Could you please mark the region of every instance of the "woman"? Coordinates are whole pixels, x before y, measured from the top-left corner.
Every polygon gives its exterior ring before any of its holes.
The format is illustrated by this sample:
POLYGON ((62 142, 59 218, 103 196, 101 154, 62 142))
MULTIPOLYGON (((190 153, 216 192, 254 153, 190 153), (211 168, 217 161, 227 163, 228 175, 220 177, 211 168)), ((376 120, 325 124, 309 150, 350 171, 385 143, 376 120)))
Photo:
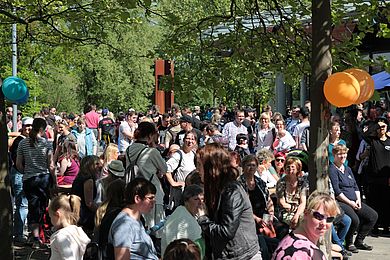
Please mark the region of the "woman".
POLYGON ((97 206, 95 202, 97 192, 95 184, 96 179, 100 172, 102 167, 102 163, 98 157, 93 155, 91 155, 83 158, 80 163, 80 170, 77 176, 72 185, 72 189, 71 193, 76 195, 81 198, 81 207, 79 225, 83 227, 86 232, 92 232, 94 228, 94 219, 97 206))
MULTIPOLYGON (((342 139, 340 139, 341 130, 340 128, 340 124, 337 122, 332 122, 330 126, 330 129, 329 133, 330 133, 328 149, 328 158, 331 165, 334 161, 334 157, 332 151, 334 146, 338 144, 347 146, 346 145, 346 142, 342 139)), ((346 160, 346 164, 347 166, 347 162, 346 160)))
POLYGON ((114 247, 115 260, 144 259, 153 259, 158 260, 157 253, 155 249, 151 238, 146 232, 141 220, 141 216, 148 213, 153 209, 156 198, 156 187, 149 181, 143 178, 135 178, 126 186, 125 193, 125 206, 112 223, 108 238, 108 242, 114 247))
POLYGON ((285 164, 285 171, 286 175, 279 179, 276 186, 276 193, 281 213, 282 220, 289 225, 291 229, 295 229, 298 224, 300 216, 303 212, 305 208, 306 204, 306 200, 308 191, 308 182, 306 177, 302 175, 302 164, 300 160, 296 158, 288 158, 285 164))
POLYGON ((275 188, 277 181, 279 178, 276 172, 271 165, 272 160, 273 162, 274 156, 273 154, 269 149, 263 148, 256 153, 257 161, 258 159, 259 164, 256 175, 257 175, 266 183, 268 188, 275 188))
POLYGON ((180 205, 182 192, 184 188, 185 184, 185 180, 188 174, 196 168, 195 163, 195 153, 197 145, 197 136, 195 131, 192 130, 185 133, 184 138, 183 146, 180 150, 173 154, 167 162, 167 167, 168 169, 166 175, 165 175, 170 185, 169 205, 169 209, 173 210, 180 205))
POLYGON ((352 220, 352 222, 348 232, 345 238, 346 249, 354 253, 358 252, 358 249, 365 250, 372 250, 373 247, 364 243, 364 239, 374 226, 377 220, 378 216, 377 212, 361 201, 360 193, 352 172, 351 168, 345 165, 345 163, 347 156, 348 148, 344 145, 337 144, 333 148, 332 152, 334 157, 334 161, 329 168, 329 174, 336 199, 339 201, 340 206, 344 211, 352 220), (357 235, 353 244, 353 235, 357 230, 357 235))
POLYGON ((80 158, 91 155, 96 155, 97 153, 97 142, 96 137, 91 129, 87 128, 85 121, 82 117, 77 120, 77 129, 72 130, 71 133, 76 137, 77 143, 77 147, 78 153, 80 158))
POLYGON ((276 158, 272 161, 272 165, 276 172, 279 178, 278 179, 284 176, 285 174, 284 168, 286 157, 285 153, 281 152, 277 152, 274 157, 276 158))
POLYGON ((68 141, 64 143, 63 149, 64 151, 62 155, 58 158, 59 168, 57 174, 57 181, 58 185, 71 185, 79 172, 80 164, 76 148, 76 144, 74 142, 68 141))
POLYGON ((114 160, 118 160, 119 151, 118 149, 118 145, 113 143, 109 143, 106 147, 103 154, 103 167, 101 175, 101 177, 104 177, 108 175, 108 165, 114 160))
MULTIPOLYGON (((213 143, 207 145, 200 151, 198 160, 200 173, 205 185, 205 201, 208 212, 208 216, 203 216, 198 220, 207 239, 210 244, 209 248, 214 259, 261 259, 261 255, 253 219, 253 213, 249 198, 240 183, 237 181, 238 173, 237 169, 231 166, 229 154, 221 145, 213 143)), ((206 245, 206 253, 208 247, 206 245)))
POLYGON ((290 150, 292 148, 296 146, 296 143, 294 139, 290 133, 285 129, 285 123, 283 119, 278 119, 275 121, 276 135, 275 139, 272 145, 274 152, 286 152, 290 150))
POLYGON ((182 198, 183 200, 183 205, 177 207, 175 211, 170 215, 165 223, 164 227, 162 231, 161 248, 161 254, 163 255, 167 246, 173 241, 177 239, 186 238, 190 239, 194 242, 203 244, 200 240, 202 239, 202 232, 200 227, 197 222, 197 218, 200 211, 203 207, 203 202, 204 198, 203 194, 203 190, 200 186, 196 185, 190 185, 185 187, 182 198))
POLYGON ((256 149, 257 151, 262 149, 263 148, 271 149, 271 147, 274 141, 276 134, 276 133, 275 129, 270 127, 270 117, 268 113, 264 112, 260 115, 259 122, 259 128, 257 132, 257 144, 256 149))
POLYGON ((159 135, 156 127, 153 123, 147 122, 141 122, 138 126, 134 133, 134 137, 135 141, 126 149, 126 168, 133 161, 138 167, 138 176, 142 177, 152 182, 157 189, 156 196, 156 201, 153 210, 148 214, 144 215, 145 221, 145 226, 149 227, 149 228, 160 222, 165 217, 163 203, 164 194, 159 177, 162 177, 167 171, 167 166, 159 151, 155 147, 157 147, 159 135))
POLYGON ((16 167, 19 172, 23 174, 23 189, 28 201, 28 214, 27 218, 29 223, 32 235, 34 240, 33 245, 34 248, 39 248, 41 242, 39 238, 39 230, 43 223, 43 218, 49 199, 49 189, 57 187, 56 186, 55 168, 53 160, 53 153, 52 144, 42 137, 44 135, 47 124, 45 119, 41 118, 35 118, 33 121, 31 130, 28 137, 20 141, 17 151, 16 167))
POLYGON ((306 209, 304 211, 303 220, 296 229, 284 238, 280 243, 278 247, 275 251, 272 258, 273 260, 294 259, 298 260, 307 259, 323 260, 327 259, 321 250, 316 245, 320 237, 324 235, 327 230, 329 230, 336 215, 339 214, 339 209, 336 202, 332 197, 325 193, 315 192, 309 197, 306 209))

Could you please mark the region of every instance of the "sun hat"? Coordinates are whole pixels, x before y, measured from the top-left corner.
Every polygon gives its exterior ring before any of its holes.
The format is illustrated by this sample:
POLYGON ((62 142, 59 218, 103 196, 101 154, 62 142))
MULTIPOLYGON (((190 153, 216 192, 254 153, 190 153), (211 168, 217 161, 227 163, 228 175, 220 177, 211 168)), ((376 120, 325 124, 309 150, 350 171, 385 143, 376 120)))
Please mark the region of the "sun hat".
POLYGON ((113 160, 108 166, 108 172, 109 172, 115 176, 120 177, 124 177, 125 173, 125 167, 124 169, 122 161, 118 160, 113 160))

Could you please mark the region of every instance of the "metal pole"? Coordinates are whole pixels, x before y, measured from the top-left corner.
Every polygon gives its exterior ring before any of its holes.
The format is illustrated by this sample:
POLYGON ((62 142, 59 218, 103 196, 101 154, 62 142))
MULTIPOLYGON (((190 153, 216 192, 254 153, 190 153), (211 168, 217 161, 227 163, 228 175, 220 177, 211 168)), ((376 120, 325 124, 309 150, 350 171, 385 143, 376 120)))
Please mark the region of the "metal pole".
MULTIPOLYGON (((12 27, 12 74, 13 76, 17 76, 17 29, 16 24, 13 24, 12 27)), ((13 125, 12 130, 12 131, 16 132, 17 130, 17 105, 15 104, 12 105, 13 109, 12 124, 13 125)))

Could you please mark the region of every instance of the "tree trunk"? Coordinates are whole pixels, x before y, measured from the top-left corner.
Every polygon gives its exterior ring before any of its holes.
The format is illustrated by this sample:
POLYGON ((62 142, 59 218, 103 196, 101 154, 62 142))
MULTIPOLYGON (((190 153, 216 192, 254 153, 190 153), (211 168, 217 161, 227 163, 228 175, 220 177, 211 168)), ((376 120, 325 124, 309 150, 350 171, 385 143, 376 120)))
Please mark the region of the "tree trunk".
MULTIPOLYGON (((13 210, 12 205, 8 169, 8 140, 5 113, 5 107, 4 96, 2 91, 0 88, 0 156, 0 242, 0 251, 1 259, 8 260, 13 259, 12 238, 13 216, 13 210)), ((2 83, 0 78, 0 85, 2 83)))
POLYGON ((311 103, 310 147, 309 154, 310 158, 309 163, 309 175, 310 191, 316 190, 323 191, 328 190, 328 160, 327 156, 328 136, 328 127, 330 120, 330 113, 329 104, 326 100, 323 93, 323 86, 326 79, 331 73, 332 60, 331 55, 331 17, 330 0, 312 0, 312 85, 310 95, 311 103))

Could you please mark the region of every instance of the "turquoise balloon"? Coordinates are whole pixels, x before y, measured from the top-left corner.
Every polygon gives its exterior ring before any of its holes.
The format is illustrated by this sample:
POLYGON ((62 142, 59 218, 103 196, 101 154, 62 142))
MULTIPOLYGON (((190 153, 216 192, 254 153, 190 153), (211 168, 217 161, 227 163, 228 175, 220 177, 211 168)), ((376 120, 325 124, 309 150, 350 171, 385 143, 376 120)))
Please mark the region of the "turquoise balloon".
POLYGON ((21 78, 14 76, 13 76, 6 78, 3 82, 2 86, 2 90, 6 99, 12 102, 25 98, 27 91, 28 91, 26 83, 21 78))
POLYGON ((18 100, 14 100, 16 101, 12 102, 18 105, 22 105, 26 103, 27 103, 29 96, 29 92, 27 89, 26 95, 22 98, 18 100))

